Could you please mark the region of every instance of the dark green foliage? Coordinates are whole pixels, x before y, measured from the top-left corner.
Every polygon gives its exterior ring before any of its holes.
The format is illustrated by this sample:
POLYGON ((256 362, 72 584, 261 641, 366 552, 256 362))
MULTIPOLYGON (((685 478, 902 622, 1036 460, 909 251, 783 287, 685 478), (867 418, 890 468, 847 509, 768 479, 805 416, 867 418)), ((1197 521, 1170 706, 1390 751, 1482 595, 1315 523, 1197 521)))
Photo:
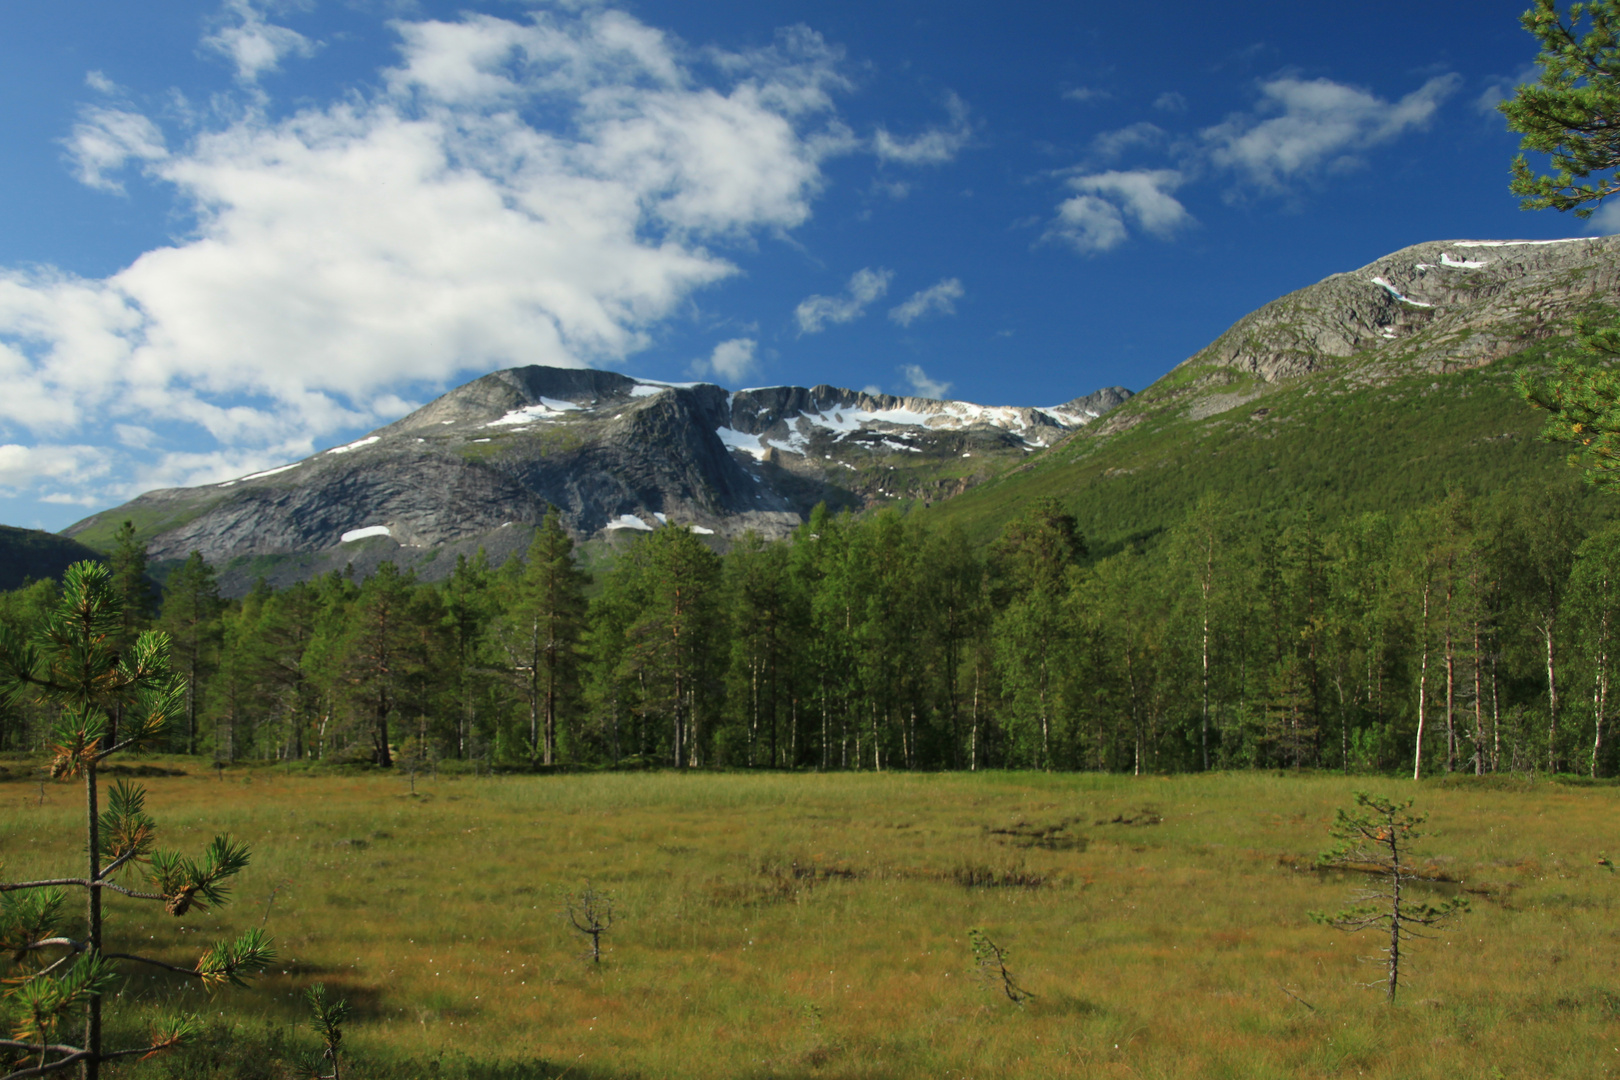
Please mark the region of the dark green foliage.
POLYGON ((522 576, 507 580, 504 615, 494 630, 508 661, 508 672, 527 700, 529 715, 527 742, 531 764, 555 765, 559 759, 559 721, 579 716, 579 644, 584 632, 586 612, 585 588, 590 579, 575 566, 572 541, 561 527, 558 513, 548 511, 532 542, 524 562, 515 567, 522 576))
POLYGON ((1531 406, 1548 414, 1540 436, 1543 441, 1579 447, 1568 459, 1569 465, 1581 468, 1586 481, 1610 492, 1620 486, 1620 376, 1606 365, 1620 355, 1620 325, 1603 325, 1591 320, 1583 320, 1577 325, 1576 344, 1588 361, 1598 361, 1598 366, 1582 367, 1576 358, 1560 358, 1555 379, 1538 379, 1522 373, 1518 383, 1521 395, 1531 406))
POLYGON ((127 642, 142 630, 151 626, 155 607, 155 600, 148 574, 148 559, 145 542, 139 537, 132 521, 125 520, 114 534, 114 544, 108 561, 111 568, 113 585, 122 613, 123 625, 122 638, 127 642))
POLYGON ((59 579, 66 568, 74 562, 98 558, 98 552, 74 540, 43 531, 0 525, 0 590, 16 590, 33 581, 59 579))
POLYGON ((1499 104, 1511 130, 1521 135, 1521 149, 1551 156, 1553 174, 1537 174, 1522 154, 1514 160, 1510 190, 1521 197, 1524 209, 1552 208, 1589 218, 1597 204, 1618 189, 1612 172, 1620 163, 1620 131, 1613 121, 1620 108, 1620 4, 1612 0, 1593 0, 1571 4, 1567 20, 1559 15, 1557 0, 1537 0, 1520 20, 1539 45, 1539 81, 1519 87, 1514 97, 1499 104))
MULTIPOLYGON (((221 612, 196 702, 196 752, 238 757, 433 768, 546 767, 558 768, 684 766, 847 769, 1020 767, 1150 772, 1249 767, 1476 774, 1574 769, 1595 777, 1619 772, 1605 689, 1613 663, 1603 617, 1606 547, 1582 542, 1603 521, 1577 484, 1488 496, 1456 491, 1408 511, 1328 516, 1309 503, 1254 510, 1233 497, 1204 497, 1157 535, 1097 554, 1062 503, 1035 501, 986 546, 924 514, 835 515, 819 508, 788 543, 743 539, 723 559, 689 529, 667 526, 624 544, 587 607, 567 536, 540 530, 530 555, 493 572, 482 557, 463 560, 445 584, 428 587, 388 565, 363 583, 336 574, 277 592, 261 586, 221 612)), ((76 747, 59 707, 23 694, 0 713, 12 745, 76 747)), ((48 604, 49 584, 0 597, 0 628, 48 604)), ((139 716, 138 695, 126 695, 108 716, 139 716)), ((185 594, 171 581, 169 623, 185 594)))

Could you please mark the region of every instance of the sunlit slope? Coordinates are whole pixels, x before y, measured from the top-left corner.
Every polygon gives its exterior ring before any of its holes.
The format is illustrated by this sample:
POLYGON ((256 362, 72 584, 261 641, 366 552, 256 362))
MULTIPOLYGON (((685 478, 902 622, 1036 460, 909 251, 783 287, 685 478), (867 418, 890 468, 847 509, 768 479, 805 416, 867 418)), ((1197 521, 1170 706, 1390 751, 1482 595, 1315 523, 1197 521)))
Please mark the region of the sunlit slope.
POLYGON ((1312 504, 1327 517, 1376 509, 1399 511, 1433 499, 1458 486, 1482 494, 1520 486, 1570 483, 1565 450, 1535 440, 1541 421, 1514 392, 1514 374, 1525 365, 1539 368, 1564 349, 1578 315, 1604 313, 1616 302, 1620 239, 1600 238, 1564 244, 1430 243, 1408 248, 1353 273, 1337 275, 1259 309, 1108 417, 1013 470, 924 512, 934 521, 958 523, 977 539, 986 539, 1036 498, 1058 497, 1102 548, 1160 531, 1180 520, 1205 493, 1223 493, 1238 507, 1312 504))

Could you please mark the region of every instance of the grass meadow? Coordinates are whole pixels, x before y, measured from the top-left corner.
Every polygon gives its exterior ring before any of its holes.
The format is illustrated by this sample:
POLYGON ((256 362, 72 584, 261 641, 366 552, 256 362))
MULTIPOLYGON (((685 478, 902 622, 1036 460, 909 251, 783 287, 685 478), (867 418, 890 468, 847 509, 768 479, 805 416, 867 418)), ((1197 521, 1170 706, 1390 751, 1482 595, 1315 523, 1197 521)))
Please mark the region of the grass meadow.
MULTIPOLYGON (((1598 1077, 1620 1073, 1620 878, 1598 858, 1619 851, 1620 789, 1516 781, 1443 783, 1312 775, 1226 774, 1164 778, 1016 773, 773 775, 671 773, 417 778, 381 774, 209 768, 160 760, 189 774, 144 778, 164 844, 198 851, 217 830, 245 839, 256 853, 228 908, 175 921, 154 905, 111 899, 109 950, 139 950, 190 965, 207 941, 264 922, 283 958, 267 978, 211 996, 169 977, 132 969, 111 1012, 117 1027, 164 1003, 206 1016, 209 1035, 194 1048, 110 1075, 291 1077, 290 1056, 313 1047, 297 992, 318 980, 354 1002, 345 1077, 573 1078, 886 1077, 1598 1077), (1309 868, 1333 815, 1357 787, 1415 799, 1431 820, 1419 852, 1431 855, 1436 891, 1467 890, 1473 913, 1412 951, 1397 1006, 1360 984, 1381 976, 1364 958, 1380 944, 1311 923, 1308 911, 1339 909, 1358 883, 1309 868), (587 945, 561 915, 565 894, 589 883, 618 901, 600 970, 581 959, 587 945), (967 931, 976 926, 1010 950, 1009 967, 1035 998, 1020 1008, 973 976, 967 931)), ((16 779, 0 784, 0 851, 6 879, 76 870, 83 842, 80 790, 16 779)))

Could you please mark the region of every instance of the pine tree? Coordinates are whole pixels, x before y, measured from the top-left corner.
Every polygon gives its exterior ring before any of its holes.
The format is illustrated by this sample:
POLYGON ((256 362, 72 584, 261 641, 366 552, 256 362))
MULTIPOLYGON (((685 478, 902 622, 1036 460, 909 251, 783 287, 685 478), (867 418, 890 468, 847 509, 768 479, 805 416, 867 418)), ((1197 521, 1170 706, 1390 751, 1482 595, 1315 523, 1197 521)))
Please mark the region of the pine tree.
MULTIPOLYGON (((1620 0, 1592 0, 1571 5, 1567 21, 1558 12, 1556 0, 1539 0, 1520 20, 1539 44, 1539 81, 1519 87, 1514 97, 1499 104, 1511 130, 1521 135, 1521 149, 1551 155, 1552 174, 1537 174, 1522 153, 1514 160, 1510 190, 1521 197, 1522 209, 1551 208, 1587 219, 1604 200, 1620 189, 1620 126, 1614 122, 1620 111, 1620 0)), ((1584 468, 1586 480, 1608 489, 1620 484, 1620 375, 1601 365, 1620 356, 1620 325, 1587 317, 1576 321, 1576 355, 1558 360, 1558 376, 1549 382, 1521 372, 1518 389, 1531 406, 1549 413, 1541 438, 1578 447, 1569 462, 1584 468)))
POLYGON ((1620 0, 1593 0, 1572 4, 1567 21, 1559 15, 1556 0, 1535 0, 1534 6, 1521 17, 1521 24, 1538 42, 1538 82, 1520 86, 1514 97, 1498 104, 1511 130, 1521 135, 1521 149, 1551 156, 1554 174, 1537 174, 1522 153, 1514 161, 1510 191, 1522 197, 1522 209, 1552 208, 1587 219, 1604 199, 1620 190, 1620 178, 1613 174, 1620 165, 1620 131, 1613 120, 1620 111, 1620 0))
POLYGON ((151 584, 148 575, 147 544, 138 537, 133 521, 125 520, 114 534, 114 547, 109 559, 113 585, 122 614, 122 625, 119 638, 121 644, 129 646, 140 632, 151 627, 154 605, 151 584))
POLYGON ((651 715, 662 717, 670 734, 670 762, 679 768, 705 764, 705 715, 714 715, 711 683, 718 681, 725 652, 718 634, 720 559, 686 527, 669 524, 637 542, 645 551, 647 571, 647 605, 625 635, 630 645, 628 661, 646 688, 642 703, 651 715))
POLYGON ((169 636, 177 664, 186 681, 187 693, 183 752, 196 754, 198 697, 202 690, 202 681, 218 645, 220 633, 219 616, 223 608, 214 571, 198 551, 193 551, 185 562, 173 571, 164 584, 159 625, 169 636))
POLYGON ((1382 949, 1386 974, 1383 983, 1389 1003, 1396 1001, 1403 960, 1402 944, 1425 935, 1423 929, 1439 926, 1469 909, 1466 899, 1458 898, 1436 905, 1413 899, 1406 895, 1407 884, 1415 878, 1411 844, 1418 839, 1427 816, 1411 813, 1412 801, 1401 803, 1364 792, 1355 793, 1355 810, 1338 809, 1330 834, 1340 843, 1320 856, 1318 865, 1366 872, 1381 882, 1358 893, 1352 905, 1334 914, 1311 913, 1314 920, 1351 932, 1378 928, 1388 933, 1388 944, 1382 949))
POLYGON ((555 765, 558 760, 558 716, 576 714, 579 695, 580 642, 584 634, 587 605, 584 592, 590 578, 574 564, 573 542, 560 525, 560 513, 549 507, 527 553, 521 578, 514 583, 514 593, 498 633, 509 656, 512 670, 520 683, 529 708, 528 744, 531 764, 555 765))
POLYGON ((235 941, 216 943, 190 968, 142 956, 103 953, 103 892, 109 889, 129 897, 160 902, 175 917, 226 902, 230 880, 249 863, 248 850, 219 835, 200 859, 154 848, 156 823, 145 811, 145 791, 121 781, 112 788, 103 810, 98 772, 105 759, 120 752, 138 755, 163 746, 169 725, 184 710, 185 686, 169 669, 168 639, 150 630, 122 649, 115 644, 125 622, 113 574, 102 564, 81 561, 66 570, 60 602, 30 641, 10 627, 0 627, 0 693, 9 698, 31 693, 59 706, 51 771, 53 779, 82 779, 85 787, 87 872, 84 877, 0 884, 0 943, 15 968, 2 1004, 14 1038, 0 1040, 0 1050, 21 1068, 11 1075, 39 1075, 79 1064, 86 1080, 99 1077, 101 1063, 139 1054, 146 1056, 181 1044, 196 1034, 196 1020, 170 1017, 153 1024, 147 1046, 107 1051, 102 1042, 102 999, 119 982, 115 959, 144 963, 194 978, 210 989, 265 968, 276 956, 266 935, 254 928, 235 941), (64 933, 64 888, 83 888, 87 898, 84 937, 78 940, 64 933), (65 1042, 61 1031, 80 1012, 85 1017, 82 1046, 65 1042), (119 882, 120 875, 144 865, 149 893, 119 882), (59 960, 49 963, 50 950, 67 950, 59 960))

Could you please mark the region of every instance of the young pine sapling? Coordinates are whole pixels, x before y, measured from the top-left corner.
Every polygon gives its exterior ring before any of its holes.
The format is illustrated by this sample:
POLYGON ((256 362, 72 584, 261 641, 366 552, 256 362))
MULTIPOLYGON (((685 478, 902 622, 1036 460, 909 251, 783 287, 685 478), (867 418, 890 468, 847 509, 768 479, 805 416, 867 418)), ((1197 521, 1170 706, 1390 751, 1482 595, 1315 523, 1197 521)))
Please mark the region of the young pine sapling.
POLYGON ((10 1067, 4 1079, 51 1074, 77 1065, 84 1080, 97 1080, 102 1062, 138 1055, 147 1056, 182 1044, 198 1030, 195 1019, 163 1018, 152 1024, 146 1045, 112 1050, 103 1048, 102 998, 120 980, 115 960, 134 961, 194 978, 210 990, 264 968, 275 958, 268 937, 258 928, 210 947, 190 968, 138 955, 104 952, 103 890, 161 903, 175 917, 226 902, 229 881, 249 863, 248 849, 219 835, 199 860, 155 848, 156 822, 145 812, 145 790, 121 781, 112 786, 103 809, 97 775, 101 763, 116 753, 140 754, 162 745, 171 719, 184 715, 184 686, 170 671, 167 636, 143 632, 127 650, 115 646, 124 618, 106 565, 83 561, 66 570, 60 601, 30 641, 10 627, 0 627, 0 701, 30 694, 61 709, 52 734, 54 780, 83 778, 86 800, 85 876, 0 883, 0 947, 12 966, 0 1010, 13 1038, 0 1040, 0 1067, 10 1067), (84 889, 86 905, 82 931, 67 917, 65 888, 84 889), (143 865, 149 892, 118 880, 143 865), (82 1016, 83 1038, 70 1042, 68 1023, 82 1016))
POLYGON ((973 972, 990 988, 999 987, 1008 999, 1020 1007, 1035 995, 1019 986, 1006 964, 1011 951, 993 942, 981 928, 969 929, 969 939, 974 958, 973 972))
POLYGON ((342 1027, 352 1011, 345 999, 332 1000, 328 996, 324 984, 316 983, 306 990, 305 997, 312 1010, 310 1025, 322 1041, 322 1053, 309 1070, 315 1080, 341 1080, 340 1051, 343 1034, 342 1027), (331 1071, 324 1071, 329 1066, 331 1071))
POLYGON ((590 950, 588 956, 593 963, 601 964, 601 938, 612 927, 614 920, 614 901, 611 896, 597 891, 587 883, 586 889, 577 894, 570 894, 566 899, 566 912, 574 929, 590 939, 590 950))
POLYGON ((1411 813, 1412 801, 1401 803, 1379 796, 1357 791, 1354 810, 1339 809, 1330 832, 1340 843, 1319 856, 1318 866, 1368 873, 1377 883, 1355 894, 1351 905, 1332 915, 1312 911, 1313 920, 1350 932, 1380 928, 1388 933, 1388 944, 1381 951, 1387 970, 1386 978, 1368 985, 1384 984, 1389 1002, 1396 999, 1402 960, 1402 942, 1428 937, 1421 929, 1436 927, 1469 909, 1466 899, 1457 898, 1435 905, 1405 896, 1406 883, 1417 877, 1411 859, 1410 844, 1423 834, 1417 829, 1427 820, 1425 815, 1411 813))

